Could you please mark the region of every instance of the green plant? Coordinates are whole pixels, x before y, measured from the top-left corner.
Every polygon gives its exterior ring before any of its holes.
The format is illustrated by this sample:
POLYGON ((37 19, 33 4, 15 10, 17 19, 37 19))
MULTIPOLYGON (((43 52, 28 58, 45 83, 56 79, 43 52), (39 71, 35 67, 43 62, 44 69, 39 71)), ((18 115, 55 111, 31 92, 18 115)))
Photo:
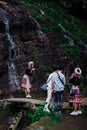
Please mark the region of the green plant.
POLYGON ((38 12, 32 12, 31 15, 32 16, 36 19, 42 22, 45 20, 44 16, 42 15, 38 12))
POLYGON ((53 107, 51 111, 51 113, 44 111, 43 112, 44 106, 46 103, 45 101, 41 106, 39 106, 35 113, 28 113, 27 117, 28 117, 30 123, 32 123, 36 121, 38 121, 42 118, 41 117, 48 115, 51 119, 50 121, 45 124, 45 127, 50 127, 50 126, 55 124, 59 122, 60 120, 61 122, 61 115, 57 114, 55 114, 55 108, 53 107))
POLYGON ((87 110, 87 106, 82 106, 82 110, 84 111, 87 110))
POLYGON ((45 32, 55 31, 55 28, 58 32, 60 31, 62 33, 58 26, 59 23, 63 25, 61 26, 64 26, 64 28, 70 31, 70 37, 74 40, 79 41, 77 40, 82 39, 85 44, 87 42, 87 38, 86 35, 83 34, 86 34, 87 28, 87 26, 82 24, 82 22, 76 18, 72 16, 71 17, 68 13, 69 17, 67 19, 66 15, 67 17, 67 12, 63 7, 58 4, 55 3, 55 1, 51 1, 47 2, 47 6, 44 1, 38 0, 21 0, 22 4, 23 5, 27 8, 29 8, 32 4, 34 8, 35 7, 37 8, 35 11, 35 8, 33 11, 32 9, 31 15, 39 21, 42 22, 48 21, 49 22, 49 26, 45 26, 44 23, 42 26, 42 30, 45 32), (38 8, 39 10, 39 8, 43 10, 44 10, 45 14, 46 15, 39 14, 41 13, 37 10, 38 8), (42 4, 39 4, 40 3, 42 4))
POLYGON ((30 47, 29 48, 33 51, 35 51, 37 49, 36 45, 32 44, 28 46, 30 47))
POLYGON ((2 103, 0 103, 0 110, 2 110, 4 106, 4 104, 2 103))
POLYGON ((42 63, 40 63, 39 67, 41 71, 47 71, 48 69, 49 68, 42 63))
POLYGON ((64 48, 64 50, 77 60, 80 60, 82 53, 82 48, 81 47, 77 45, 73 45, 73 46, 68 43, 64 43, 66 44, 59 45, 64 48))
POLYGON ((46 103, 47 102, 43 102, 45 103, 38 107, 38 109, 34 112, 36 113, 28 113, 28 115, 27 115, 30 122, 31 123, 35 122, 36 121, 40 120, 40 118, 46 115, 50 115, 48 114, 50 113, 43 111, 44 106, 46 103))
POLYGON ((45 124, 45 125, 47 128, 51 127, 51 126, 56 124, 57 123, 61 121, 61 115, 53 113, 50 114, 51 120, 50 121, 45 124))

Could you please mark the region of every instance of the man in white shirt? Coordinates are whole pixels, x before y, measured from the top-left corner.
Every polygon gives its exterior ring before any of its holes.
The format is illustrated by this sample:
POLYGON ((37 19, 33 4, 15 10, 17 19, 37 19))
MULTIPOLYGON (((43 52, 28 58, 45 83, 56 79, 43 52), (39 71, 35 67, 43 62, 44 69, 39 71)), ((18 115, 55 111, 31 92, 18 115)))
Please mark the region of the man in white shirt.
POLYGON ((62 98, 64 89, 65 81, 66 83, 65 78, 65 77, 63 73, 62 73, 64 69, 62 66, 58 66, 60 67, 55 67, 54 70, 54 72, 49 75, 47 82, 48 87, 47 88, 47 97, 46 101, 47 103, 44 108, 44 110, 48 111, 49 112, 50 112, 48 108, 49 105, 52 97, 52 93, 54 92, 54 95, 55 109, 56 112, 61 112, 62 106, 62 98))

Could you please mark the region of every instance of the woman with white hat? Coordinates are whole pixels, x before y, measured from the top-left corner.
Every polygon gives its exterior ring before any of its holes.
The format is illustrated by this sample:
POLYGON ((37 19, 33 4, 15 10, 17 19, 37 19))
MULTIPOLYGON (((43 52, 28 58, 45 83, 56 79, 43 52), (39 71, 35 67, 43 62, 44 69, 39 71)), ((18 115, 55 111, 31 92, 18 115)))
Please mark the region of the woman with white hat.
POLYGON ((21 86, 24 90, 25 92, 26 98, 31 98, 30 92, 31 86, 32 88, 31 80, 30 80, 33 75, 33 71, 35 70, 34 66, 34 62, 33 61, 29 61, 31 62, 28 62, 28 67, 25 71, 24 75, 22 77, 21 86))
POLYGON ((81 76, 82 72, 80 68, 78 67, 77 66, 74 70, 74 71, 71 76, 69 82, 70 80, 71 85, 72 83, 72 88, 70 90, 70 102, 73 103, 74 107, 74 111, 69 114, 71 115, 75 115, 82 114, 81 107, 82 96, 81 95, 79 86, 81 83, 81 76))

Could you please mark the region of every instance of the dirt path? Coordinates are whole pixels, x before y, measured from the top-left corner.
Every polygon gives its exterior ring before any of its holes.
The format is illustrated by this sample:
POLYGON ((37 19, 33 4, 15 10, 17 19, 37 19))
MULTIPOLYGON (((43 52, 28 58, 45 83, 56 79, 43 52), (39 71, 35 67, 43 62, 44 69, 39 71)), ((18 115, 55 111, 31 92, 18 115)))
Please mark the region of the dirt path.
MULTIPOLYGON (((68 109, 67 109, 63 111, 61 119, 61 121, 52 125, 51 124, 48 128, 47 125, 50 121, 49 117, 44 117, 38 122, 36 122, 28 127, 28 129, 26 128, 26 130, 31 130, 31 129, 34 130, 87 130, 87 98, 84 98, 82 104, 82 115, 75 116, 71 116, 70 113, 73 111, 68 109)), ((67 102, 63 104, 63 108, 68 108, 68 104, 67 102)), ((25 129, 21 129, 24 130, 25 130, 25 129)))
POLYGON ((82 115, 75 116, 71 116, 70 113, 72 111, 69 110, 62 113, 61 121, 52 125, 48 126, 46 125, 49 123, 50 119, 47 117, 42 118, 39 122, 34 123, 30 126, 23 129, 21 130, 32 130, 30 129, 35 130, 87 130, 87 110, 84 110, 82 115))
MULTIPOLYGON (((51 127, 50 130, 82 130, 87 130, 87 113, 85 110, 82 115, 74 116, 69 115, 69 112, 64 113, 62 116, 62 117, 61 121, 57 124, 51 127)), ((50 128, 46 129, 47 130, 49 130, 49 129, 50 128)))
MULTIPOLYGON (((46 123, 47 125, 50 121, 50 117, 47 116, 42 118, 37 122, 34 123, 30 125, 27 123, 30 121, 25 122, 27 121, 23 119, 24 121, 22 125, 22 128, 18 130, 87 130, 87 98, 83 98, 85 99, 83 100, 82 105, 86 105, 84 106, 86 107, 82 106, 82 108, 83 114, 81 115, 75 116, 71 116, 70 114, 71 110, 67 109, 63 111, 61 121, 52 125, 51 124, 48 128, 47 126, 46 123)), ((10 110, 7 106, 7 109, 5 109, 1 111, 0 112, 0 130, 7 130, 8 126, 7 121, 9 116, 10 110)), ((68 107, 68 103, 66 102, 63 107, 67 108, 68 107)))

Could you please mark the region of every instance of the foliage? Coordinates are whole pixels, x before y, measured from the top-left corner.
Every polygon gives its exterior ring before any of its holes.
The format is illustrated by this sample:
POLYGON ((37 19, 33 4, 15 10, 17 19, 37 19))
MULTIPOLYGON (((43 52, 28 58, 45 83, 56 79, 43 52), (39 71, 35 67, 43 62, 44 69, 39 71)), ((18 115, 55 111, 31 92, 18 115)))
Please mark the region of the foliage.
MULTIPOLYGON (((48 114, 50 113, 43 111, 43 106, 45 105, 40 105, 42 106, 39 106, 35 113, 28 113, 28 116, 27 114, 29 121, 32 121, 29 123, 32 123, 36 121, 40 120, 40 118, 46 115, 50 115, 48 114)), ((45 102, 44 104, 46 104, 45 102)))
POLYGON ((0 110, 2 110, 4 106, 4 104, 2 103, 0 103, 0 110))
POLYGON ((75 58, 75 59, 80 60, 82 54, 82 50, 81 47, 80 47, 77 45, 71 45, 68 43, 64 44, 62 44, 61 47, 63 47, 65 51, 75 58))
POLYGON ((35 57, 35 59, 37 62, 38 64, 39 62, 39 70, 43 72, 48 71, 52 68, 49 67, 49 68, 44 64, 42 60, 41 61, 39 56, 37 57, 35 57))
POLYGON ((29 48, 33 51, 37 50, 37 49, 36 45, 32 44, 28 46, 30 47, 29 48))
POLYGON ((82 110, 84 111, 87 110, 87 106, 82 106, 82 110))
POLYGON ((82 77, 82 82, 84 85, 85 86, 81 85, 80 87, 82 94, 84 97, 87 96, 87 76, 83 76, 85 77, 82 77))
POLYGON ((37 0, 22 0, 20 1, 25 2, 21 4, 27 4, 25 5, 29 8, 32 5, 36 7, 37 7, 38 10, 42 9, 42 11, 43 9, 45 14, 44 15, 39 12, 40 11, 34 10, 31 12, 31 15, 35 18, 40 22, 42 22, 42 31, 47 32, 54 31, 56 30, 61 32, 62 33, 59 27, 59 24, 61 24, 65 29, 70 31, 70 37, 77 42, 79 39, 84 40, 82 41, 86 44, 87 39, 86 35, 83 34, 86 34, 87 26, 84 26, 81 21, 76 18, 72 16, 69 16, 69 13, 67 18, 67 11, 62 7, 58 4, 55 3, 55 1, 50 1, 45 3, 45 1, 37 0), (49 22, 48 26, 44 25, 44 22, 47 21, 49 22))
POLYGON ((47 115, 50 116, 51 120, 44 125, 47 127, 51 127, 49 126, 56 124, 54 123, 58 123, 61 119, 61 115, 57 114, 55 114, 54 110, 56 109, 54 108, 53 107, 51 113, 47 112, 42 109, 44 109, 44 105, 47 103, 45 102, 40 106, 39 106, 35 113, 28 113, 28 115, 27 115, 30 123, 32 123, 36 121, 39 121, 41 118, 42 117, 47 115))
POLYGON ((59 122, 61 121, 61 116, 62 118, 61 114, 57 113, 55 113, 55 107, 52 107, 50 115, 51 120, 50 121, 46 123, 46 127, 48 128, 53 125, 54 125, 59 122))
MULTIPOLYGON (((69 31, 69 37, 74 40, 75 46, 71 46, 67 43, 66 45, 65 41, 65 37, 63 40, 62 38, 62 42, 65 44, 60 45, 64 48, 64 52, 65 51, 68 53, 74 58, 79 61, 82 54, 82 50, 81 47, 78 46, 78 41, 81 40, 82 40, 84 44, 87 44, 87 37, 86 35, 87 31, 87 27, 86 22, 83 26, 83 22, 75 17, 71 16, 67 11, 66 9, 65 11, 65 7, 64 9, 60 4, 56 4, 56 2, 55 1, 51 1, 47 2, 48 1, 35 0, 31 1, 33 0, 21 0, 22 4, 25 8, 29 9, 30 15, 36 19, 40 24, 41 26, 41 30, 46 33, 51 32, 57 31, 55 32, 64 36, 65 34, 65 32, 63 32, 59 25, 60 23, 63 26, 66 31, 69 31), (42 10, 44 13, 43 15, 40 11, 42 10)), ((45 71, 47 70, 47 66, 45 66, 43 62, 39 59, 37 60, 40 61, 40 65, 39 66, 40 70, 45 71)), ((35 49, 34 47, 33 50, 35 49)))
MULTIPOLYGON (((29 8, 32 6, 32 8, 33 8, 31 12, 31 16, 33 16, 37 21, 38 19, 38 23, 39 21, 41 25, 41 30, 46 33, 51 32, 57 31, 55 32, 62 34, 60 35, 64 35, 66 33, 64 32, 63 32, 59 26, 60 23, 64 28, 70 32, 69 35, 70 38, 73 39, 74 43, 76 43, 77 44, 79 40, 82 40, 85 45, 87 41, 86 33, 87 31, 87 26, 83 25, 82 21, 66 13, 68 12, 61 6, 54 1, 50 1, 45 3, 45 1, 37 0, 21 0, 22 2, 22 6, 24 3, 24 5, 26 4, 28 9, 29 8), (41 14, 39 10, 41 10, 45 13, 43 14, 41 14), (46 22, 50 24, 47 25, 45 24, 46 22), (36 10, 34 7, 38 8, 36 10)), ((72 46, 64 44, 62 45, 64 49, 67 53, 68 53, 74 58, 79 61, 82 54, 82 49, 78 45, 72 46)), ((39 66, 42 71, 46 71, 47 67, 45 65, 41 64, 39 65, 41 66, 39 66)))
POLYGON ((39 67, 41 71, 45 71, 48 70, 48 67, 46 66, 42 63, 40 63, 39 67))

